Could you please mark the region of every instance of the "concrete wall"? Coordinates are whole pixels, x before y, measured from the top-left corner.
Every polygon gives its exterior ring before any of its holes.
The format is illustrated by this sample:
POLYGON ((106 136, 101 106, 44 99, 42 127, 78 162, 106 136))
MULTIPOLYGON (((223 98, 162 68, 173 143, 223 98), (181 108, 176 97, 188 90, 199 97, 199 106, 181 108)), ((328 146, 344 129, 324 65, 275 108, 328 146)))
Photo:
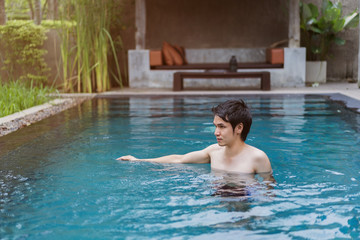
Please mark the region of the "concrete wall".
POLYGON ((247 48, 266 47, 277 41, 288 38, 288 0, 240 0, 170 0, 146 0, 146 49, 157 49, 161 48, 162 42, 167 41, 171 43, 181 45, 187 48, 247 48))
MULTIPOLYGON (((145 50, 129 50, 129 86, 133 88, 172 88, 174 70, 150 70, 149 61, 149 49, 160 49, 164 40, 185 47, 188 63, 227 62, 233 54, 239 62, 265 62, 265 48, 274 43, 288 38, 289 12, 288 0, 259 0, 255 1, 249 0, 191 0, 174 0, 170 1, 162 0, 146 0, 146 19, 145 50)), ((283 69, 252 69, 252 71, 269 71, 271 75, 271 87, 303 87, 305 83, 305 49, 293 49, 285 48, 285 63, 283 69)), ((200 79, 186 79, 184 83, 185 88, 194 88, 198 87, 211 89, 240 87, 256 87, 261 83, 252 79, 239 80, 237 79, 225 80, 213 79, 204 81, 200 79)), ((204 70, 191 70, 195 72, 204 70)))
MULTIPOLYGON (((171 43, 182 45, 186 48, 250 48, 265 47, 277 41, 288 38, 288 0, 259 0, 255 1, 249 0, 224 0, 220 1, 216 0, 174 0, 170 1, 162 0, 146 0, 147 13, 146 48, 151 49, 157 49, 161 48, 162 41, 166 40, 171 43)), ((346 44, 343 46, 334 45, 331 52, 333 58, 328 60, 327 76, 329 81, 344 81, 358 78, 359 28, 346 31, 339 35, 346 40, 346 44)), ((344 14, 348 14, 358 7, 358 0, 340 0, 343 5, 344 14)), ((317 5, 321 5, 322 0, 303 0, 307 3, 311 2, 317 5)))
MULTIPOLYGON (((173 85, 173 74, 178 70, 150 70, 149 50, 129 50, 129 65, 132 66, 129 70, 129 84, 131 88, 162 88, 171 89, 173 85)), ((285 58, 284 68, 278 69, 251 69, 251 71, 269 71, 271 76, 271 87, 305 87, 305 48, 285 48, 284 58, 285 58)), ((201 60, 201 62, 224 62, 221 60, 230 59, 231 55, 240 56, 247 52, 254 51, 255 54, 249 54, 249 56, 254 56, 253 61, 260 61, 265 58, 265 49, 240 49, 235 48, 231 49, 192 49, 186 50, 189 63, 195 63, 201 60)), ((260 89, 260 80, 248 79, 208 79, 204 81, 203 79, 187 79, 183 82, 185 88, 229 89, 249 87, 260 89)), ((181 71, 202 72, 205 70, 183 70, 181 71)), ((238 69, 238 72, 245 71, 250 71, 245 69, 238 69)))
POLYGON ((54 86, 58 86, 62 84, 63 68, 62 69, 61 53, 60 48, 61 40, 59 34, 57 30, 50 30, 47 34, 47 38, 44 42, 44 46, 43 46, 47 51, 47 52, 44 57, 47 64, 50 69, 49 74, 49 78, 48 82, 51 86, 54 82, 54 86))

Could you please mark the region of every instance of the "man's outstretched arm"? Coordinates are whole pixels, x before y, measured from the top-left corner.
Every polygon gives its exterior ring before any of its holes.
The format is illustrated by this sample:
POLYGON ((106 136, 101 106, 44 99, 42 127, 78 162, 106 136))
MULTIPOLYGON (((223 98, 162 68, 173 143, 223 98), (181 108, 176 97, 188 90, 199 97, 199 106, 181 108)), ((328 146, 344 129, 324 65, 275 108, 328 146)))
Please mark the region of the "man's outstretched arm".
POLYGON ((126 156, 119 157, 117 160, 131 161, 146 161, 150 162, 167 163, 210 163, 210 158, 209 151, 211 150, 212 146, 208 147, 208 148, 198 151, 191 152, 183 155, 169 155, 157 158, 147 159, 138 159, 130 155, 126 156))

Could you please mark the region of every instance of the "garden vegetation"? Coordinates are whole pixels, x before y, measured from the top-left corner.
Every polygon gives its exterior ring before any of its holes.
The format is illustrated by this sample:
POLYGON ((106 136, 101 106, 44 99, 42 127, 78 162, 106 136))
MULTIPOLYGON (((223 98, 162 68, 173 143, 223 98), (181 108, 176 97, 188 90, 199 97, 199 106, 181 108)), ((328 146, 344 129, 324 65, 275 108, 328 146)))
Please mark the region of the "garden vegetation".
POLYGON ((43 103, 48 100, 47 94, 55 89, 65 92, 101 92, 109 90, 112 83, 122 87, 123 80, 121 74, 116 50, 122 48, 121 36, 117 36, 114 42, 110 32, 110 25, 118 21, 118 3, 114 1, 80 0, 66 0, 62 1, 50 0, 38 0, 34 1, 18 0, 3 0, 0 7, 1 11, 0 18, 4 20, 0 24, 0 117, 43 103), (57 67, 57 78, 61 79, 61 84, 55 79, 49 79, 50 68, 46 64, 44 57, 47 52, 43 46, 49 30, 55 30, 61 40, 60 47, 61 58, 57 67))
POLYGON ((34 106, 42 104, 50 100, 49 94, 54 91, 54 89, 47 87, 40 86, 28 85, 21 81, 12 81, 0 84, 0 118, 20 111, 34 106))

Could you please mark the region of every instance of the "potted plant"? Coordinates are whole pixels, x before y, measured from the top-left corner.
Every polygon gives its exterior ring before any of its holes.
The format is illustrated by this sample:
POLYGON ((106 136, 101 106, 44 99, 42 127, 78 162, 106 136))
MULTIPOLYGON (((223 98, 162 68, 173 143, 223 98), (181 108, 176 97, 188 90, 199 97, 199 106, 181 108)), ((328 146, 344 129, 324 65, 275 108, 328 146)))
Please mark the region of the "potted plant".
POLYGON ((329 50, 334 43, 338 45, 345 45, 345 40, 339 37, 339 33, 349 28, 357 27, 359 22, 359 14, 356 10, 350 14, 343 17, 342 14, 342 4, 339 2, 334 3, 329 0, 323 0, 320 10, 320 12, 317 6, 311 3, 307 4, 302 2, 300 4, 300 18, 301 40, 303 46, 306 47, 306 81, 312 83, 322 83, 326 82, 326 61, 329 56, 329 50))

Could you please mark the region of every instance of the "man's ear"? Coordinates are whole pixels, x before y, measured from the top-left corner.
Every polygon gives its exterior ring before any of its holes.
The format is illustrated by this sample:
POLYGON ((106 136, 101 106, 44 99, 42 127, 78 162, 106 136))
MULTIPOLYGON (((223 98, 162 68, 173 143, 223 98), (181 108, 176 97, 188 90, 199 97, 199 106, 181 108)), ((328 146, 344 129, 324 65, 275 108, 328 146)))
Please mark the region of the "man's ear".
POLYGON ((240 135, 241 135, 241 134, 243 130, 243 123, 239 123, 235 128, 235 132, 240 135))

